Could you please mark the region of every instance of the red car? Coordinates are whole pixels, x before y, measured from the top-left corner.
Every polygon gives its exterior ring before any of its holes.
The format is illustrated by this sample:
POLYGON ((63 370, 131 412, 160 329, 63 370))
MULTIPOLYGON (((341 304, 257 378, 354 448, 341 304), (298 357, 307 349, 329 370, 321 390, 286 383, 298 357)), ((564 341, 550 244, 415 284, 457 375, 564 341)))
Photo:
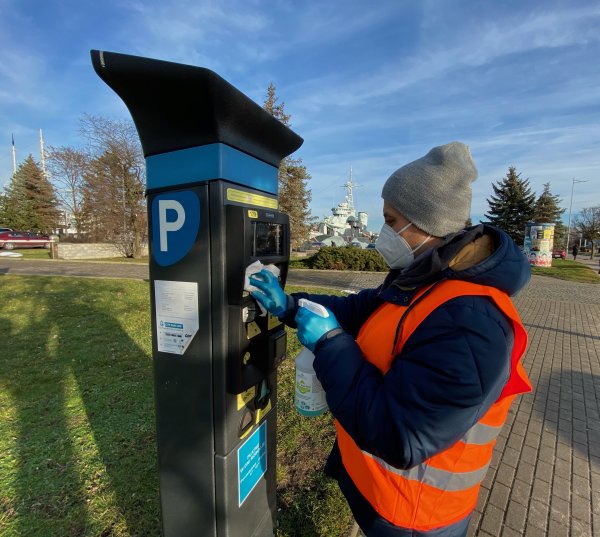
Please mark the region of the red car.
POLYGON ((52 240, 48 235, 39 235, 34 233, 17 231, 12 230, 10 231, 0 232, 0 248, 4 248, 6 250, 11 250, 17 248, 36 248, 41 247, 46 248, 50 248, 52 240))
POLYGON ((555 258, 566 259, 566 250, 561 248, 557 248, 559 249, 554 249, 552 253, 552 258, 555 258))

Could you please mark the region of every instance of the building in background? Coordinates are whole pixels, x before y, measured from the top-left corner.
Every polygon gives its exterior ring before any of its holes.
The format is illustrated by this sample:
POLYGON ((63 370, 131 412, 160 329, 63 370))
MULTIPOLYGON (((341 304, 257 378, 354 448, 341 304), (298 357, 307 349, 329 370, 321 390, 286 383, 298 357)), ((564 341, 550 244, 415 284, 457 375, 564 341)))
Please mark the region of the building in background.
POLYGON ((346 190, 346 195, 345 200, 339 203, 331 209, 332 215, 324 217, 319 223, 315 225, 310 235, 311 241, 329 246, 333 245, 340 246, 347 244, 351 244, 364 247, 370 242, 374 241, 374 235, 368 231, 368 213, 363 211, 356 211, 353 199, 353 189, 360 186, 353 182, 352 173, 351 169, 349 180, 343 186, 346 190))

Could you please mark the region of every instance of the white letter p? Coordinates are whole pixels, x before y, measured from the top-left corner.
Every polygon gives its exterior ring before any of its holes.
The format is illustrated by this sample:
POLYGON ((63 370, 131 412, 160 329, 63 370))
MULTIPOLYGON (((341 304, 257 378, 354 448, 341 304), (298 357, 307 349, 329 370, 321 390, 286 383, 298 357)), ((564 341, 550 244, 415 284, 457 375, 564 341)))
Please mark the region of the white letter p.
POLYGON ((160 241, 160 251, 164 252, 168 251, 167 233, 179 230, 183 225, 185 221, 185 212, 183 206, 178 202, 174 200, 158 200, 159 208, 159 219, 160 241), (167 211, 170 209, 176 211, 177 215, 177 219, 171 222, 167 221, 167 211))

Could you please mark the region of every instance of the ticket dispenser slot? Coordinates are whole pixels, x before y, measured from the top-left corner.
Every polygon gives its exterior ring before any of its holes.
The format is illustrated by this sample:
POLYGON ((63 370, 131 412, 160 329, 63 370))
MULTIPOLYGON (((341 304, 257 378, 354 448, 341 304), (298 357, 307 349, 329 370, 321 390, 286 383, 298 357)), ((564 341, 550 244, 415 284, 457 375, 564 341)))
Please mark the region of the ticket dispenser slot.
POLYGON ((229 350, 227 360, 227 390, 231 393, 239 393, 260 382, 273 372, 285 355, 286 335, 282 324, 270 314, 263 314, 258 304, 244 288, 245 270, 252 262, 259 261, 265 265, 273 264, 279 268, 280 273, 279 277, 281 286, 285 287, 289 255, 289 221, 288 216, 278 211, 230 205, 226 210, 227 242, 227 294, 229 319, 228 328, 229 350))

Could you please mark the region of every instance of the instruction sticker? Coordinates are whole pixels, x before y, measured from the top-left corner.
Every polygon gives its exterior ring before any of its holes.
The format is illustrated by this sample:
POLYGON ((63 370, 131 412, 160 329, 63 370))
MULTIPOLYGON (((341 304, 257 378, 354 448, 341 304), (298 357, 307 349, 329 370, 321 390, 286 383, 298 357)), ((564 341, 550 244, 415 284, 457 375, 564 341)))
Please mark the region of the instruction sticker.
POLYGON ((265 421, 240 447, 238 451, 238 473, 239 495, 239 506, 241 506, 266 472, 267 468, 267 422, 265 421))
POLYGON ((273 198, 231 188, 227 188, 226 196, 228 201, 231 201, 245 204, 274 209, 278 209, 278 203, 277 198, 273 198))
POLYGON ((198 330, 199 324, 198 301, 198 288, 196 282, 185 282, 154 280, 155 292, 155 305, 158 351, 162 352, 183 355, 198 330))

